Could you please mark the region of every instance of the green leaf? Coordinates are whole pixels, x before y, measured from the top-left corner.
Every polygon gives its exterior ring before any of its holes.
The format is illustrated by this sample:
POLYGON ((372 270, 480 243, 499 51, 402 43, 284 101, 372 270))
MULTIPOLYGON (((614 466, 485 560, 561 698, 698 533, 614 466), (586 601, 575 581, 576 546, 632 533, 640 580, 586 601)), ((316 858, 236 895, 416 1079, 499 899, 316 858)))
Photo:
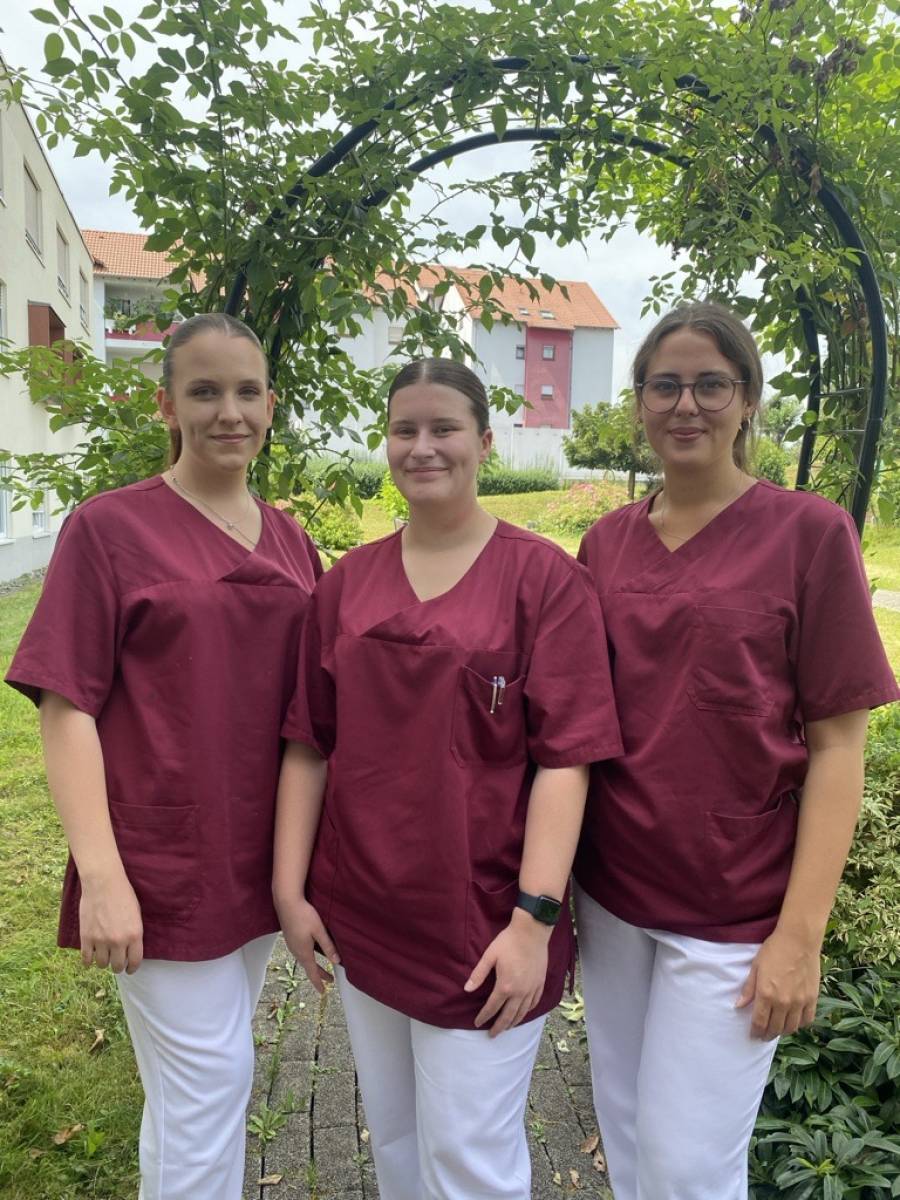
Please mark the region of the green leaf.
POLYGON ((64 53, 65 47, 62 37, 57 33, 52 33, 47 35, 44 44, 44 52, 45 60, 50 61, 58 59, 62 57, 64 53))
POLYGON ((47 74, 54 78, 73 73, 77 70, 76 63, 65 57, 60 57, 46 64, 44 69, 47 74))
POLYGON ((507 130, 508 118, 507 109, 503 103, 494 105, 491 111, 491 120, 494 132, 501 141, 507 130))
POLYGON ((59 18, 53 13, 44 9, 33 9, 31 14, 35 19, 46 24, 59 25, 59 18))

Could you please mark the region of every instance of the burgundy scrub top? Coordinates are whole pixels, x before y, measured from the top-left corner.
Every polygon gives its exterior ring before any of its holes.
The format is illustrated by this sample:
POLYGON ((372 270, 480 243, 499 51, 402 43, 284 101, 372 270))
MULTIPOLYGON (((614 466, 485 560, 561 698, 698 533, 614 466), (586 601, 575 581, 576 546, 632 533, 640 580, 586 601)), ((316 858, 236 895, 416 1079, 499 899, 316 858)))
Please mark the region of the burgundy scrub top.
MULTIPOLYGON (((493 976, 473 995, 462 988, 491 939, 508 925, 516 903, 527 806, 536 768, 581 765, 622 752, 600 611, 588 574, 554 544, 501 521, 475 563, 448 593, 420 603, 403 570, 400 533, 350 552, 322 578, 313 596, 303 636, 297 692, 283 729, 285 738, 310 744, 329 760, 327 790, 306 891, 334 939, 349 979, 359 989, 394 1009, 435 1026, 469 1028, 495 983, 493 976), (502 700, 491 713, 495 676, 505 678, 502 700)), ((528 1019, 544 1014, 559 1001, 573 953, 571 924, 565 911, 551 939, 546 989, 528 1019)))
MULTIPOLYGON (((255 551, 240 546, 157 477, 89 499, 69 516, 60 532, 40 599, 7 674, 7 681, 38 703, 41 689, 54 690, 95 719, 103 754, 110 814, 123 865, 141 906, 146 958, 201 961, 228 954, 252 939, 279 929, 271 895, 274 802, 281 757, 280 727, 295 684, 300 629, 310 593, 321 568, 315 547, 291 516, 261 503, 262 531, 255 551)), ((59 945, 78 948, 79 880, 70 857, 65 877, 59 932, 59 945)))
POLYGON ((605 516, 585 534, 579 556, 594 578, 604 612, 626 755, 593 771, 585 823, 574 871, 578 883, 598 902, 625 922, 713 941, 756 942, 768 937, 777 922, 792 862, 799 796, 809 764, 803 724, 889 702, 900 696, 877 630, 855 527, 844 510, 816 495, 787 491, 761 480, 676 551, 665 548, 649 521, 650 498, 605 516))

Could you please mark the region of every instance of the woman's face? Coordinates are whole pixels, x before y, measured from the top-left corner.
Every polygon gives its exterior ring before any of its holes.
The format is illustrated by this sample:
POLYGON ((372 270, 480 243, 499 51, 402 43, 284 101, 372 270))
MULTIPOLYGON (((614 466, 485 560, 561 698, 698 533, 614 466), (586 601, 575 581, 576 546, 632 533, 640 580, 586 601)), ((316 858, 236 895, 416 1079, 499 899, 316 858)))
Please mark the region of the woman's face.
MULTIPOLYGON (((639 413, 649 444, 665 466, 703 469, 732 458, 732 448, 743 419, 751 415, 754 406, 746 400, 746 385, 736 384, 730 403, 717 411, 707 411, 699 406, 689 388, 683 387, 674 406, 668 413, 653 412, 643 403, 639 403, 639 413)), ((716 380, 737 380, 743 378, 738 366, 723 355, 712 335, 686 327, 665 336, 647 366, 644 379, 646 395, 648 379, 662 378, 683 384, 705 380, 710 392, 714 392, 716 380)))
POLYGON ((419 382, 395 391, 390 403, 387 448, 388 463, 395 484, 411 506, 444 504, 475 497, 478 467, 490 454, 492 435, 490 430, 480 433, 469 399, 461 392, 442 384, 419 382))
POLYGON ((173 356, 171 390, 159 389, 157 399, 162 415, 169 427, 181 431, 182 447, 179 463, 186 459, 203 468, 226 471, 243 470, 261 448, 272 419, 275 395, 267 386, 265 360, 259 348, 247 338, 228 335, 219 331, 207 331, 197 334, 176 350, 173 356))

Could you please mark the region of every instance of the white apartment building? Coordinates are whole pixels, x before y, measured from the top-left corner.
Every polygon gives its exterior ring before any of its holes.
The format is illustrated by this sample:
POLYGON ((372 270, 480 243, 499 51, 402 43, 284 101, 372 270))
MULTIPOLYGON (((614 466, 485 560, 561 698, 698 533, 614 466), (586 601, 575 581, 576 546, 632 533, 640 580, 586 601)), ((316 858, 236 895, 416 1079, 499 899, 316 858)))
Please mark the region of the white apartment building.
MULTIPOLYGON (((0 336, 12 346, 51 345, 62 338, 90 343, 97 318, 92 303, 92 259, 23 106, 5 103, 0 95, 0 336)), ((8 580, 46 565, 63 515, 51 495, 39 510, 12 511, 9 493, 3 490, 0 478, 0 580, 8 580)), ((32 401, 21 378, 0 378, 0 448, 15 453, 66 451, 80 440, 77 428, 51 433, 46 410, 32 401)), ((0 91, 4 91, 3 62, 0 58, 0 91)))
MULTIPOLYGON (((565 469, 562 440, 571 429, 571 413, 589 404, 612 400, 613 344, 617 323, 589 285, 580 281, 561 281, 564 288, 545 289, 537 278, 529 281, 536 292, 508 277, 494 298, 513 319, 512 325, 495 322, 489 331, 480 322, 481 306, 473 303, 482 273, 474 269, 452 268, 469 287, 454 285, 440 297, 434 294, 435 283, 447 277, 439 266, 422 271, 416 290, 418 303, 439 306, 443 311, 457 315, 460 331, 476 353, 474 368, 488 387, 505 386, 522 397, 522 407, 512 414, 496 411, 491 415, 496 447, 503 461, 514 467, 548 466, 557 471, 565 469)), ((393 324, 379 307, 360 336, 342 340, 342 346, 360 367, 372 368, 384 365, 403 335, 403 324, 393 324)), ((334 444, 348 449, 356 445, 348 438, 334 444)), ((390 283, 386 276, 381 281, 386 288, 390 283)))

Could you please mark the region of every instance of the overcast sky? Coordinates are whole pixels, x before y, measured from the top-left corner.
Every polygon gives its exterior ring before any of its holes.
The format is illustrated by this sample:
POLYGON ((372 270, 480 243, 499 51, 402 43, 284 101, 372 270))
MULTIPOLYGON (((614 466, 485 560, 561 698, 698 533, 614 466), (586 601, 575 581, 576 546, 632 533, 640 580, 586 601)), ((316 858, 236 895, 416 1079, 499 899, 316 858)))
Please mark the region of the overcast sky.
MULTIPOLYGON (((557 247, 546 238, 538 238, 537 265, 559 279, 588 281, 622 328, 617 334, 613 384, 614 394, 624 385, 630 361, 640 339, 652 323, 652 318, 642 320, 639 313, 652 276, 672 268, 671 255, 631 227, 618 231, 608 244, 597 234, 588 239, 585 248, 579 246, 557 247)), ((108 195, 109 167, 96 155, 75 160, 65 147, 59 147, 48 154, 54 172, 80 226, 128 232, 139 232, 139 223, 123 198, 108 195)), ((43 62, 42 45, 49 28, 33 19, 25 6, 6 1, 0 23, 0 51, 9 64, 39 70, 43 62)), ((457 160, 450 170, 440 169, 442 180, 460 180, 526 164, 530 153, 525 146, 510 146, 471 153, 457 160)), ((453 225, 465 229, 485 219, 480 197, 462 196, 445 206, 444 215, 453 225)), ((272 6, 273 18, 288 27, 307 7, 306 0, 289 0, 282 6, 272 6)), ((116 8, 125 19, 136 16, 145 0, 116 0, 116 8)), ((424 206, 433 200, 432 190, 422 183, 413 198, 424 206)), ((283 54, 301 61, 305 54, 303 48, 285 46, 283 54)), ((484 257, 497 253, 490 241, 484 249, 484 257)))

